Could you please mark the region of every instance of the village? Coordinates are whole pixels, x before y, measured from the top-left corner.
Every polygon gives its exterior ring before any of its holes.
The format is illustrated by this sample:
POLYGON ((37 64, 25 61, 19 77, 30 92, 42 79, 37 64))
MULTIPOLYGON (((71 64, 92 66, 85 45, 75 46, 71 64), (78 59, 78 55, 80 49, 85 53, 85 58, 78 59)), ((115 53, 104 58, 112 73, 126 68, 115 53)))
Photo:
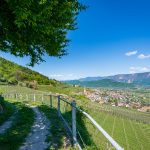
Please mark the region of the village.
POLYGON ((147 97, 143 97, 143 95, 132 93, 131 91, 119 90, 96 89, 92 89, 84 88, 84 95, 93 102, 96 102, 100 104, 100 105, 107 104, 112 105, 114 107, 122 107, 136 109, 137 111, 144 112, 150 112, 150 100, 150 96, 149 98, 148 96, 149 100, 148 102, 145 102, 145 99, 147 99, 147 97))

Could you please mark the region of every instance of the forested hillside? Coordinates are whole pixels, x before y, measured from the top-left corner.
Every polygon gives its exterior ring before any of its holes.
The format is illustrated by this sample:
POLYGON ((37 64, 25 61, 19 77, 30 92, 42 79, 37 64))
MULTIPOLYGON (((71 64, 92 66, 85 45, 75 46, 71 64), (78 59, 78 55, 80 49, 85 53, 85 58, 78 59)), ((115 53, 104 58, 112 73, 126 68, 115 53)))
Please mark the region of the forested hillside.
POLYGON ((134 84, 125 83, 121 82, 119 82, 109 79, 102 79, 104 80, 89 81, 81 81, 77 80, 65 81, 67 83, 77 85, 83 86, 96 88, 100 87, 105 88, 134 88, 134 84))
POLYGON ((32 87, 32 86, 36 87, 34 86, 38 84, 43 85, 54 85, 58 82, 54 80, 51 80, 47 77, 37 72, 31 70, 25 67, 23 67, 17 64, 0 57, 0 84, 11 84, 15 85, 18 84, 22 84, 24 86, 32 87))

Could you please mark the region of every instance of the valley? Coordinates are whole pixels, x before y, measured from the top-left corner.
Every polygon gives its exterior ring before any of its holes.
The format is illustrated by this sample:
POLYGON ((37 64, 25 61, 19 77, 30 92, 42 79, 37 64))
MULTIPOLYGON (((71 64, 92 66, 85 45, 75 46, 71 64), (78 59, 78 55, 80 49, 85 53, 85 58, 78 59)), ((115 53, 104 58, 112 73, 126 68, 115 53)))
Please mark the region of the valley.
MULTIPOLYGON (((5 75, 5 82, 1 79, 0 91, 1 95, 6 95, 5 100, 7 103, 11 103, 17 107, 24 107, 21 105, 27 104, 28 110, 32 106, 38 107, 40 111, 42 111, 48 119, 53 125, 48 129, 51 135, 47 135, 46 141, 50 142, 49 148, 71 149, 71 142, 65 142, 69 140, 69 138, 67 135, 66 130, 62 121, 58 116, 57 109, 58 105, 57 101, 57 97, 52 96, 52 107, 48 96, 46 96, 50 94, 59 95, 69 102, 76 101, 77 107, 85 111, 93 117, 97 122, 103 128, 107 131, 109 135, 115 139, 123 148, 129 150, 131 149, 136 150, 140 149, 149 150, 150 142, 148 137, 150 136, 150 115, 149 111, 150 99, 150 88, 132 88, 128 87, 123 89, 106 87, 104 88, 91 88, 74 84, 68 84, 54 80, 50 79, 50 80, 44 76, 31 70, 28 70, 29 74, 25 70, 26 78, 16 78, 16 75, 13 76, 17 83, 12 83, 8 82, 10 77, 5 75), (33 75, 36 77, 41 77, 33 80, 29 77, 33 75), (28 86, 27 82, 33 83, 37 83, 33 86, 28 86), (46 85, 40 82, 46 80, 46 85), (57 130, 54 126, 58 126, 57 130), (56 123, 59 122, 59 125, 56 123)), ((113 149, 112 145, 108 141, 92 124, 90 121, 77 110, 77 137, 78 141, 83 149, 97 149, 97 150, 106 148, 113 149)), ((71 127, 71 107, 63 101, 60 104, 60 108, 62 115, 71 127)), ((16 147, 14 146, 16 150, 23 142, 29 133, 29 130, 27 130, 21 140, 16 143, 16 147)), ((0 121, 3 122, 13 114, 13 110, 11 108, 10 111, 6 112, 6 118, 0 117, 0 121)), ((7 139, 11 140, 11 135, 14 130, 21 130, 14 126, 13 126, 9 134, 5 142, 7 139)), ((28 128, 31 128, 34 119, 32 115, 28 128)), ((18 67, 16 64, 9 62, 12 70, 16 67, 18 67)), ((1 65, 0 67, 4 74, 8 71, 3 69, 4 65, 1 65)), ((25 74, 24 73, 24 67, 18 66, 22 71, 21 75, 25 74)), ((4 140, 0 140, 0 146, 4 144, 4 140)), ((16 138, 21 135, 17 132, 16 138)), ((2 71, 1 73, 1 77, 4 78, 2 71)), ((26 124, 26 121, 23 123, 26 124)), ((0 137, 3 138, 3 135, 0 137)))
POLYGON ((150 0, 91 0, 0 0, 0 150, 150 150, 150 28, 150 0))
POLYGON ((147 73, 143 73, 125 74, 121 74, 112 76, 100 77, 91 77, 83 78, 76 80, 67 80, 64 82, 71 84, 83 86, 94 88, 102 88, 125 89, 131 89, 146 88, 150 88, 150 72, 145 72, 147 73))

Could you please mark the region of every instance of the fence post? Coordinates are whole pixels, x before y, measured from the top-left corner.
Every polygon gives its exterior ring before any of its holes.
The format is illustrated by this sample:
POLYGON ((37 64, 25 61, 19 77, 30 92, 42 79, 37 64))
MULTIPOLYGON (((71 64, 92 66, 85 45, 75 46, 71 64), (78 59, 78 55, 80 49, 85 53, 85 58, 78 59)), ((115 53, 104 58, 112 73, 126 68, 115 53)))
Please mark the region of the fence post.
POLYGON ((58 116, 60 116, 60 94, 58 97, 58 116))
POLYGON ((26 94, 26 99, 28 102, 28 94, 26 94))
POLYGON ((74 100, 72 103, 72 130, 73 140, 73 144, 75 148, 77 144, 77 140, 76 129, 76 103, 74 100))
POLYGON ((34 95, 34 103, 35 101, 35 93, 34 95))
POLYGON ((42 104, 44 104, 44 98, 42 93, 42 104))
POLYGON ((52 107, 52 95, 50 95, 50 107, 52 107))

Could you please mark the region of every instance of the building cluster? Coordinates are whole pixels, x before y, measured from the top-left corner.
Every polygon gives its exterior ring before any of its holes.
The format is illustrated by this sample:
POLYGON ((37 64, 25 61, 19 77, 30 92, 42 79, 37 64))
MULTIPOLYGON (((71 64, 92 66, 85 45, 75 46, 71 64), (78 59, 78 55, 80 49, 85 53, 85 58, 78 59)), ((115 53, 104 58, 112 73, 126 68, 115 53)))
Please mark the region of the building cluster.
MULTIPOLYGON (((84 89, 84 95, 93 102, 96 102, 102 104, 108 104, 108 103, 112 105, 113 106, 123 107, 134 108, 140 111, 147 111, 147 109, 145 109, 141 106, 143 106, 141 102, 141 99, 144 97, 137 96, 135 95, 131 92, 124 91, 118 90, 99 90, 101 89, 88 90, 84 89), (141 109, 142 108, 144 109, 141 109)), ((149 110, 149 107, 145 107, 148 108, 149 110)))

